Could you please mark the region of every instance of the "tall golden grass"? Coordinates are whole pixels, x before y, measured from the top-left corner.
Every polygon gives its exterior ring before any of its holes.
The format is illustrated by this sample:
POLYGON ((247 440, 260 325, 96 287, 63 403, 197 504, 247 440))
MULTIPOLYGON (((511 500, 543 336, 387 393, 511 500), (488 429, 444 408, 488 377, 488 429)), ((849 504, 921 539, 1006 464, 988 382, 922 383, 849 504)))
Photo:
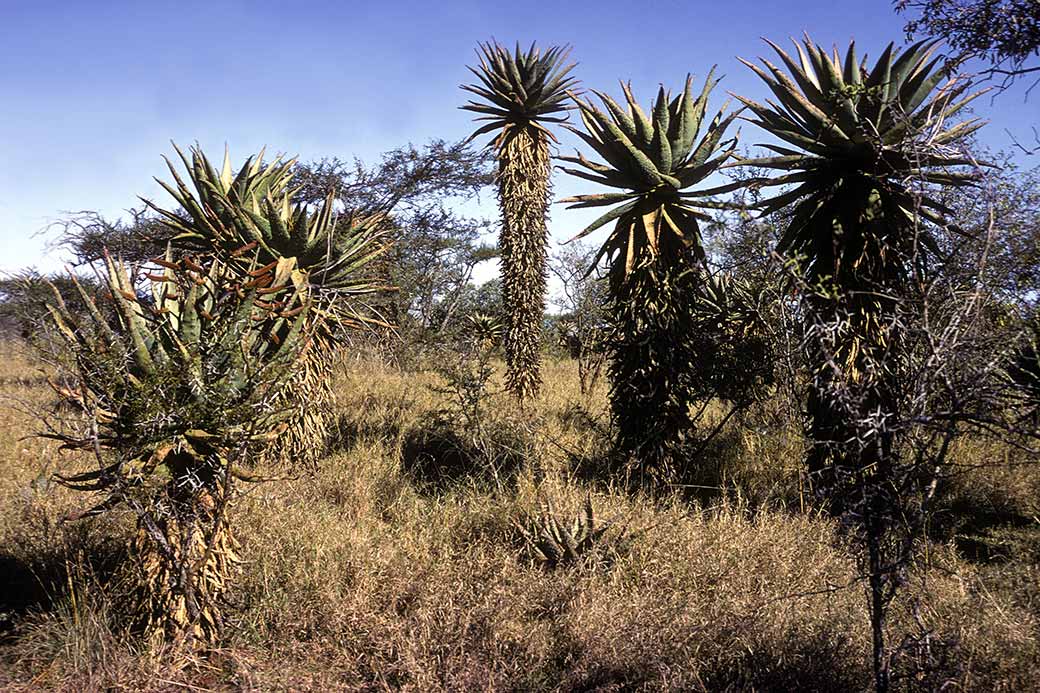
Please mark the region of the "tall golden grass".
MULTIPOLYGON (((410 690, 414 691, 587 690, 867 690, 871 684, 865 585, 831 521, 799 507, 798 477, 801 442, 794 428, 749 424, 730 433, 703 461, 703 482, 654 498, 618 487, 594 473, 607 445, 595 422, 604 423, 604 392, 583 403, 573 361, 546 362, 542 394, 521 412, 504 393, 493 395, 493 425, 508 425, 531 437, 518 478, 498 485, 463 478, 447 489, 428 487, 408 473, 401 454, 406 442, 447 401, 428 387, 438 379, 428 372, 404 373, 368 357, 345 363, 337 374, 341 434, 335 450, 313 475, 253 486, 234 509, 245 564, 224 647, 206 660, 173 664, 147 652, 121 624, 120 560, 133 523, 129 516, 62 524, 84 498, 49 481, 51 471, 77 469, 90 462, 59 454, 52 443, 28 437, 37 427, 30 410, 53 399, 36 363, 14 342, 0 346, 0 391, 5 401, 0 423, 0 690, 410 690), (624 540, 609 540, 587 562, 550 571, 531 559, 515 523, 536 513, 547 496, 562 513, 576 513, 589 495, 599 516, 626 527, 624 540)), ((949 680, 955 690, 1040 691, 1040 577, 1035 526, 998 519, 1040 517, 1040 476, 1034 466, 984 466, 952 481, 940 520, 951 525, 924 552, 893 612, 896 634, 930 631, 932 678, 906 682, 913 689, 949 680), (956 521, 969 509, 996 518, 996 531, 956 521), (968 530, 989 548, 966 556, 968 530)), ((982 443, 960 446, 961 462, 1004 462, 1005 449, 982 443)))

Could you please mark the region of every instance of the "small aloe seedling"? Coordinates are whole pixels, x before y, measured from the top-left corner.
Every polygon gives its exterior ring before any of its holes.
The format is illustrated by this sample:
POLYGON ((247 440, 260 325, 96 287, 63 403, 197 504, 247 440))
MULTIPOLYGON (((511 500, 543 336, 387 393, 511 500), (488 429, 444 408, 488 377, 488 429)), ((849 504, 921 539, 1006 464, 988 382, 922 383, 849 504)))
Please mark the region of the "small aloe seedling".
POLYGON ((498 343, 501 339, 503 335, 503 325, 501 320, 496 316, 488 313, 478 312, 468 316, 466 328, 469 334, 479 343, 486 346, 492 346, 498 343))
POLYGON ((542 564, 551 569, 560 565, 576 563, 592 551, 613 523, 598 524, 590 497, 586 497, 584 513, 576 516, 569 527, 558 518, 551 501, 547 500, 543 503, 541 515, 527 527, 517 524, 518 529, 527 541, 535 558, 542 564))

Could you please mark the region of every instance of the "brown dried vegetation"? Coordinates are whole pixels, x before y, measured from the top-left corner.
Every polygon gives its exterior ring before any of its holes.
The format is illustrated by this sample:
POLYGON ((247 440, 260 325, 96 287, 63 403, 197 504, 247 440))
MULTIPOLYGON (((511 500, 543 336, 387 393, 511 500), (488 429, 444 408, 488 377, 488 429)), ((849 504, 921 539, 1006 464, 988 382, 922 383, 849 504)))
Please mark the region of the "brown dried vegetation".
MULTIPOLYGON (((0 428, 0 621, 0 687, 4 690, 416 690, 865 690, 872 685, 865 587, 830 520, 798 511, 794 442, 783 431, 736 436, 725 456, 713 461, 722 490, 698 500, 679 494, 654 499, 575 478, 573 459, 595 459, 607 445, 592 428, 566 414, 580 398, 576 369, 571 361, 546 363, 545 388, 526 409, 542 417, 529 424, 542 441, 508 493, 463 479, 437 494, 423 493, 401 469, 401 443, 445 402, 430 388, 434 375, 401 373, 372 361, 357 362, 337 375, 343 437, 314 476, 255 486, 232 508, 245 574, 228 610, 224 647, 203 660, 171 663, 146 654, 119 616, 125 594, 119 564, 133 520, 115 513, 90 523, 60 523, 56 520, 82 500, 49 480, 51 471, 75 472, 90 461, 56 453, 56 444, 24 437, 35 425, 24 409, 45 404, 53 395, 45 385, 23 377, 38 368, 11 344, 3 345, 5 407, 0 428), (524 553, 515 522, 537 514, 544 496, 569 511, 591 498, 598 514, 632 530, 608 561, 585 561, 544 571, 524 553)), ((1003 466, 973 470, 951 481, 937 531, 893 609, 893 632, 929 635, 907 651, 933 667, 906 686, 923 689, 950 680, 957 690, 1031 690, 1040 687, 1040 602, 1036 529, 1023 519, 1035 514, 1040 482, 1035 467, 1003 466), (1003 549, 983 556, 965 553, 969 535, 1003 549)), ((961 464, 1003 462, 1004 449, 965 443, 955 453, 961 464)), ((494 395, 502 417, 525 417, 512 397, 494 395)), ((605 415, 605 395, 597 392, 592 417, 605 415)))

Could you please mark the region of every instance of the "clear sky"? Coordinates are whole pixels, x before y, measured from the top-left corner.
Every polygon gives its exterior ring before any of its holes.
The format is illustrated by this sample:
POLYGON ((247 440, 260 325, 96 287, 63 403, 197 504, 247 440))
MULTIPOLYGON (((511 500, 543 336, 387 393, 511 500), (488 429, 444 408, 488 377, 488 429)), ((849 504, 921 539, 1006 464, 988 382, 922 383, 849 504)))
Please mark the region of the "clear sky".
MULTIPOLYGON (((877 56, 888 41, 903 42, 902 21, 887 1, 814 0, 759 2, 749 0, 664 2, 648 0, 485 2, 398 0, 354 2, 113 1, 109 0, 0 0, 0 262, 2 272, 33 265, 46 270, 60 267, 61 255, 45 255, 46 235, 36 235, 64 212, 91 209, 113 218, 138 203, 136 195, 165 199, 151 176, 165 175, 161 155, 171 153, 170 140, 187 145, 197 140, 216 157, 226 142, 237 161, 262 146, 308 160, 328 156, 374 160, 381 151, 434 138, 459 139, 471 132, 470 113, 459 110, 477 42, 493 37, 505 42, 572 43, 582 85, 618 94, 617 79, 631 80, 639 96, 648 101, 660 82, 679 90, 688 71, 702 77, 715 62, 726 76, 711 104, 716 111, 728 89, 761 100, 765 86, 735 58, 768 55, 760 36, 781 42, 806 30, 819 43, 844 45, 854 36, 858 51, 877 56)), ((1028 139, 1030 124, 1040 121, 1040 94, 1027 101, 1020 87, 992 102, 980 101, 978 111, 991 120, 983 142, 998 148, 1011 146, 1005 128, 1028 139)), ((563 241, 579 230, 589 215, 554 209, 552 237, 563 241)), ((559 196, 594 190, 560 175, 556 187, 559 196)), ((754 127, 744 124, 742 140, 749 145, 761 139, 754 127)), ((571 150, 575 138, 566 137, 563 148, 571 150)), ((496 213, 488 196, 487 214, 496 213)))

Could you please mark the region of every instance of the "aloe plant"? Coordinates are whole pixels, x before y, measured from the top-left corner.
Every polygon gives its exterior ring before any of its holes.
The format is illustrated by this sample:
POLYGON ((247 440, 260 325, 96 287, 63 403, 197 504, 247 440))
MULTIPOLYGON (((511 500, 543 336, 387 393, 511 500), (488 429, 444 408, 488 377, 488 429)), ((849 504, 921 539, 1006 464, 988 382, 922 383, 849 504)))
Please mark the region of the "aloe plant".
POLYGON ((477 312, 468 316, 466 322, 466 330, 470 337, 485 349, 491 350, 500 342, 502 334, 502 325, 499 317, 485 312, 477 312))
POLYGON ((508 388, 521 401, 536 395, 540 385, 540 350, 546 286, 547 220, 551 191, 550 143, 557 141, 546 125, 564 122, 566 90, 575 85, 575 80, 567 75, 575 66, 566 64, 568 49, 554 46, 543 52, 533 44, 524 53, 518 45, 513 53, 495 42, 480 45, 480 66, 471 70, 480 83, 461 87, 483 100, 468 102, 463 108, 480 114, 477 119, 489 121, 474 132, 471 138, 494 131, 498 133, 489 145, 496 149, 498 160, 497 188, 502 220, 499 243, 502 265, 502 293, 508 323, 505 330, 506 378, 508 388))
POLYGON ((951 212, 936 197, 938 189, 971 185, 977 180, 973 159, 964 153, 964 140, 983 125, 977 118, 957 123, 953 118, 981 92, 968 93, 969 83, 948 77, 935 42, 917 43, 900 52, 890 43, 870 70, 851 42, 844 56, 828 52, 806 37, 802 45, 795 43, 797 59, 770 42, 788 72, 763 59, 760 67, 745 61, 777 98, 764 104, 741 98, 753 115, 750 120, 785 144, 768 146, 773 155, 743 162, 782 173, 754 183, 765 186, 792 186, 761 203, 763 213, 785 210, 790 220, 777 246, 802 276, 812 368, 807 406, 810 447, 807 463, 811 483, 824 505, 855 529, 864 546, 869 588, 876 691, 890 690, 891 662, 885 639, 886 614, 910 555, 916 511, 906 504, 923 475, 918 467, 901 467, 901 442, 907 439, 901 409, 906 397, 905 363, 910 357, 902 316, 915 289, 929 280, 932 266, 942 257, 936 233, 951 212))
MULTIPOLYGON (((809 472, 821 489, 834 483, 834 464, 843 464, 828 441, 844 441, 853 435, 825 395, 835 377, 844 382, 865 382, 867 363, 897 353, 899 335, 891 331, 888 318, 913 275, 913 263, 924 263, 939 252, 932 228, 946 224, 945 216, 951 212, 928 189, 972 185, 978 174, 956 168, 976 163, 958 147, 984 123, 976 118, 957 123, 952 119, 984 90, 968 93, 969 83, 947 76, 934 42, 919 42, 900 52, 890 43, 870 70, 851 42, 844 56, 829 52, 806 38, 802 45, 795 43, 797 59, 769 41, 788 72, 764 59, 761 66, 743 61, 764 81, 777 100, 764 104, 739 96, 753 115, 749 120, 785 144, 764 146, 774 155, 746 160, 742 164, 782 172, 771 178, 750 181, 763 187, 786 186, 782 192, 761 202, 762 215, 785 210, 790 219, 776 249, 795 262, 811 292, 809 304, 815 321, 843 325, 838 343, 819 347, 809 405, 810 435, 817 443, 810 452, 809 472)), ((870 403, 893 412, 894 401, 870 403)))
POLYGON ((689 76, 682 92, 674 98, 661 87, 648 114, 638 104, 629 85, 622 84, 626 105, 596 91, 605 111, 574 95, 586 131, 570 128, 603 162, 595 162, 580 154, 561 158, 579 168, 563 168, 571 175, 618 190, 563 199, 573 208, 612 207, 572 240, 579 239, 613 221, 614 226, 589 268, 590 273, 605 258, 609 269, 608 311, 612 320, 607 342, 611 383, 611 407, 621 451, 652 472, 667 472, 684 442, 690 423, 689 410, 698 389, 692 378, 692 363, 699 357, 687 338, 694 326, 691 311, 705 272, 705 255, 699 222, 711 219, 705 211, 721 206, 712 197, 733 186, 707 187, 704 182, 732 156, 737 140, 724 135, 737 114, 721 109, 701 132, 709 97, 718 82, 712 70, 698 94, 693 91, 689 76))
POLYGON ((187 182, 167 159, 173 183, 159 182, 181 208, 173 211, 145 201, 161 215, 170 233, 169 241, 178 249, 209 255, 240 274, 250 267, 291 261, 300 275, 301 288, 315 302, 315 309, 310 313, 316 340, 291 386, 283 394, 297 413, 286 433, 276 441, 269 453, 273 458, 313 464, 325 450, 324 443, 335 420, 335 394, 330 374, 339 338, 345 330, 377 320, 361 303, 363 297, 384 288, 369 274, 373 261, 387 249, 382 218, 378 215, 361 218, 339 218, 334 209, 335 195, 333 190, 315 210, 294 200, 297 191, 292 184, 295 159, 277 159, 264 165, 263 152, 248 158, 236 172, 226 151, 219 171, 198 147, 192 148, 190 158, 174 147, 187 173, 187 182))
MULTIPOLYGON (((543 502, 540 515, 526 526, 517 522, 515 526, 526 541, 535 559, 547 568, 552 569, 562 566, 575 564, 591 555, 602 544, 606 532, 614 527, 613 523, 602 523, 597 520, 592 503, 591 497, 587 497, 583 509, 569 524, 560 520, 550 500, 543 502)), ((621 528, 613 538, 616 542, 624 537, 625 528, 621 528)))
POLYGON ((379 214, 363 218, 338 219, 334 208, 335 192, 331 189, 320 206, 314 211, 294 199, 298 189, 292 186, 296 160, 278 158, 265 165, 263 151, 248 158, 236 173, 227 150, 219 172, 198 147, 192 147, 190 160, 176 145, 175 150, 187 173, 191 186, 182 178, 173 163, 166 161, 174 183, 158 181, 184 212, 167 210, 146 200, 147 204, 159 213, 173 234, 170 239, 174 245, 194 252, 211 253, 229 264, 251 264, 254 260, 262 265, 282 259, 292 258, 300 272, 306 272, 310 290, 324 298, 331 294, 339 295, 366 294, 380 288, 364 273, 368 264, 385 250, 379 214))
POLYGON ((308 323, 311 303, 302 287, 302 276, 290 259, 265 267, 244 267, 247 282, 217 261, 204 268, 188 257, 175 261, 170 255, 157 261, 164 271, 146 276, 152 295, 139 296, 122 264, 106 257, 106 283, 112 310, 108 313, 75 281, 86 311, 70 312, 57 289, 49 312, 73 359, 71 369, 56 388, 63 399, 84 413, 83 425, 71 430, 60 428, 43 434, 61 441, 63 448, 90 452, 96 457, 96 470, 56 477, 68 487, 101 495, 97 503, 76 516, 87 517, 126 505, 139 519, 134 546, 143 596, 141 615, 153 641, 185 642, 193 648, 214 645, 222 628, 221 604, 231 586, 238 548, 226 512, 237 479, 248 478, 251 453, 280 434, 293 413, 276 403, 309 343, 308 323))

